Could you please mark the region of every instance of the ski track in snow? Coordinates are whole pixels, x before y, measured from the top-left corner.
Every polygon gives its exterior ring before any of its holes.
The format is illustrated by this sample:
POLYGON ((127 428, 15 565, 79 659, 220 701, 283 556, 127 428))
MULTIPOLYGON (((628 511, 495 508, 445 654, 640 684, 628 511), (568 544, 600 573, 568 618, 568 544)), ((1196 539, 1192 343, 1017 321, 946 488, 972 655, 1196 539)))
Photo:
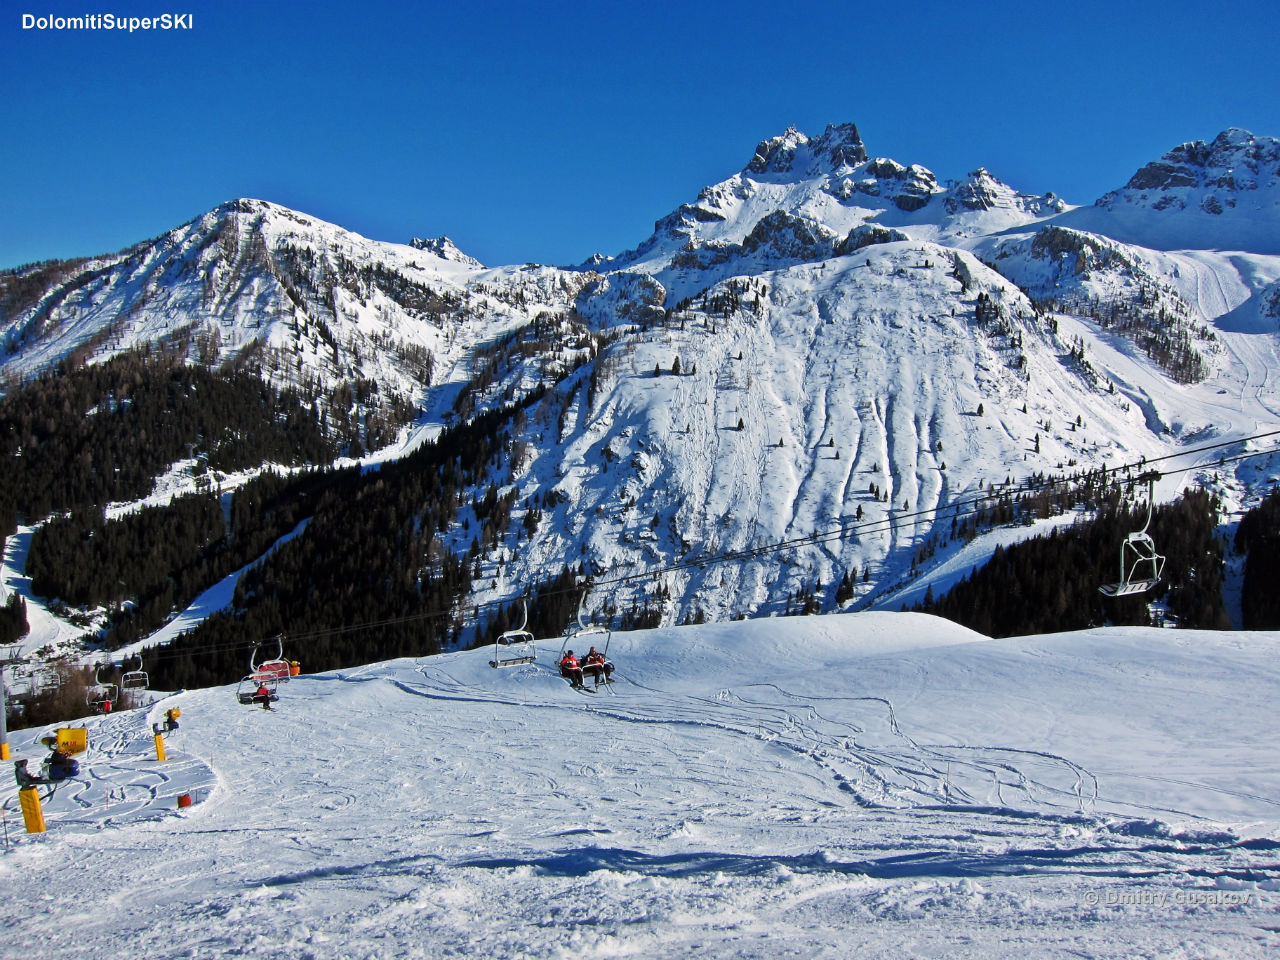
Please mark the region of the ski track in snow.
MULTIPOLYGON (((1274 635, 1118 630, 995 642, 920 615, 863 614, 612 635, 611 653, 619 665, 612 693, 574 694, 550 667, 560 641, 540 641, 538 664, 492 671, 486 649, 292 679, 272 712, 236 704, 232 687, 175 694, 144 710, 93 718, 81 773, 46 805, 50 831, 40 839, 20 834, 10 786, 3 793, 11 845, 0 858, 9 922, 3 943, 27 956, 115 957, 124 941, 144 956, 383 957, 388 956, 831 957, 858 943, 858 956, 953 955, 959 941, 975 956, 1267 956, 1280 946, 1280 778, 1274 770, 1272 701, 1280 689, 1274 635), (1201 706, 1233 690, 1241 699, 1240 716, 1204 737, 1201 706), (151 726, 171 704, 183 709, 165 764, 154 761, 151 726), (1193 675, 1197 693, 1171 697, 1193 675), (175 796, 186 792, 196 804, 179 812, 175 796)), ((32 755, 39 730, 14 735, 17 755, 32 755)))

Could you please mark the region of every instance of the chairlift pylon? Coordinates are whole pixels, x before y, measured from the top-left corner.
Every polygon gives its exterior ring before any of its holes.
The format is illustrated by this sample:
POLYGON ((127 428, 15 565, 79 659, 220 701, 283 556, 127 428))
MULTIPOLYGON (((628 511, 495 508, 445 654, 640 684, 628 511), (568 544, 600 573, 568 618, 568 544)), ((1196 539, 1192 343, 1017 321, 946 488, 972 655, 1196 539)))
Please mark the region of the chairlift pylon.
POLYGON ((1100 585, 1099 590, 1104 596, 1119 597, 1142 593, 1152 588, 1161 578, 1166 557, 1157 553, 1154 542, 1147 532, 1153 514, 1154 482, 1160 475, 1153 471, 1138 477, 1138 481, 1145 480, 1147 485, 1147 516, 1141 530, 1129 533, 1121 545, 1120 568, 1120 580, 1114 583, 1100 585))
POLYGON ((493 659, 488 662, 494 669, 532 663, 536 662, 536 647, 534 635, 527 630, 527 604, 522 598, 522 621, 519 627, 501 633, 495 640, 493 659))

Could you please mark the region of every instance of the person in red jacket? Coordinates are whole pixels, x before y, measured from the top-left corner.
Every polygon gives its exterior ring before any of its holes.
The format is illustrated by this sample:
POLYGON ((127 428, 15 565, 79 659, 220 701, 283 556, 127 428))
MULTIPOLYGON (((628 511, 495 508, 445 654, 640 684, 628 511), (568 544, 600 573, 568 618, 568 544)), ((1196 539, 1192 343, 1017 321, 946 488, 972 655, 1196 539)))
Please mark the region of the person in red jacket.
POLYGON ((606 683, 610 682, 610 676, 614 668, 613 664, 605 659, 604 655, 599 652, 592 645, 583 663, 583 674, 590 674, 594 678, 597 686, 602 680, 606 683))
POLYGON ((572 650, 568 650, 560 662, 560 669, 561 675, 570 680, 572 687, 579 688, 583 686, 583 670, 572 650))

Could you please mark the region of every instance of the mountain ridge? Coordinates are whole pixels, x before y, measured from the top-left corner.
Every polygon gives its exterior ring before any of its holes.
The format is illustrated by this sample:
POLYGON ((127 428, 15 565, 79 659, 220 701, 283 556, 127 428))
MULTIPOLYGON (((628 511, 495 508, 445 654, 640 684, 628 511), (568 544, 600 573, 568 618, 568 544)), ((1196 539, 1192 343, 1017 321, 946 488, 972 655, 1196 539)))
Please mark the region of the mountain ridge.
MULTIPOLYGON (((816 139, 793 129, 761 143, 745 167, 657 221, 653 234, 630 252, 571 268, 532 265, 485 267, 443 238, 388 245, 262 200, 231 200, 160 237, 112 256, 0 275, 4 369, 23 376, 71 358, 94 359, 161 340, 188 337, 191 362, 245 366, 275 385, 301 387, 317 415, 363 432, 347 454, 398 457, 449 423, 528 402, 506 436, 507 463, 492 470, 488 483, 516 497, 507 528, 473 554, 479 601, 508 598, 552 570, 574 563, 599 574, 671 563, 695 551, 745 550, 812 532, 850 515, 884 517, 942 508, 1002 477, 1056 473, 1163 454, 1187 437, 1230 433, 1280 410, 1267 372, 1280 306, 1280 256, 1155 250, 1071 225, 1083 211, 1106 222, 1109 210, 1018 192, 982 169, 943 184, 926 168, 870 156, 854 124, 832 124, 816 139), (1215 391, 1241 395, 1237 410, 1223 418, 1215 391)), ((786 598, 859 572, 869 585, 859 603, 919 571, 921 558, 955 546, 954 538, 936 518, 829 547, 746 561, 732 573, 687 571, 662 586, 665 619, 723 618, 780 611, 786 598)), ((1271 142, 1235 130, 1206 147, 1171 152, 1208 170, 1225 157, 1268 158, 1271 142)), ((485 518, 465 506, 441 542, 464 554, 485 518)), ((1144 211, 1148 227, 1170 210, 1144 211)))

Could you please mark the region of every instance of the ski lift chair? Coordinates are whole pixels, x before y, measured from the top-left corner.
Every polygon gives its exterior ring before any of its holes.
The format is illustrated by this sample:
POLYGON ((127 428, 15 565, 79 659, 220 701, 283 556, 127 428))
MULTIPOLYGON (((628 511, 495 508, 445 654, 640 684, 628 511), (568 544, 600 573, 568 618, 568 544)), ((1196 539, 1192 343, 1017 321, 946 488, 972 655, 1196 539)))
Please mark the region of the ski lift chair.
MULTIPOLYGON (((592 638, 603 637, 604 643, 603 649, 598 651, 604 659, 604 666, 593 672, 596 690, 602 685, 612 685, 611 675, 614 666, 608 658, 608 649, 611 638, 611 629, 595 624, 587 624, 584 620, 584 606, 588 591, 584 591, 580 602, 577 616, 578 628, 567 634, 561 648, 557 663, 563 660, 567 650, 577 648, 585 644, 590 645, 592 638)), ((584 665, 583 674, 585 679, 587 671, 584 665)), ((572 683, 572 679, 565 677, 572 683)))
POLYGON ((286 681, 291 677, 292 669, 291 663, 283 658, 282 636, 277 636, 277 654, 275 658, 261 662, 256 662, 256 654, 260 645, 256 645, 251 655, 251 676, 259 682, 267 684, 272 687, 279 682, 286 681))
POLYGON ((243 705, 262 705, 264 701, 263 695, 258 692, 265 685, 269 687, 265 703, 277 702, 280 696, 264 681, 253 675, 249 675, 242 678, 237 687, 237 701, 243 705))
POLYGON ((1148 508, 1146 520, 1141 530, 1129 533, 1121 545, 1120 568, 1120 581, 1100 586, 1099 591, 1107 597, 1121 597, 1142 593, 1152 588, 1161 578, 1166 557, 1157 553, 1154 542, 1147 532, 1153 514, 1153 485, 1159 474, 1151 473, 1140 479, 1146 479, 1148 491, 1147 504, 1148 508))
POLYGON ((536 661, 535 637, 527 629, 527 605, 522 599, 522 622, 519 627, 504 632, 495 639, 494 658, 489 661, 490 666, 496 669, 504 667, 533 663, 536 661))
POLYGON ((95 669, 94 697, 89 703, 97 713, 108 713, 118 701, 118 686, 114 683, 102 681, 100 677, 100 664, 95 669))
POLYGON ((143 669, 143 662, 140 654, 134 654, 138 664, 134 670, 122 672, 120 687, 125 690, 146 688, 149 684, 149 676, 143 669))

